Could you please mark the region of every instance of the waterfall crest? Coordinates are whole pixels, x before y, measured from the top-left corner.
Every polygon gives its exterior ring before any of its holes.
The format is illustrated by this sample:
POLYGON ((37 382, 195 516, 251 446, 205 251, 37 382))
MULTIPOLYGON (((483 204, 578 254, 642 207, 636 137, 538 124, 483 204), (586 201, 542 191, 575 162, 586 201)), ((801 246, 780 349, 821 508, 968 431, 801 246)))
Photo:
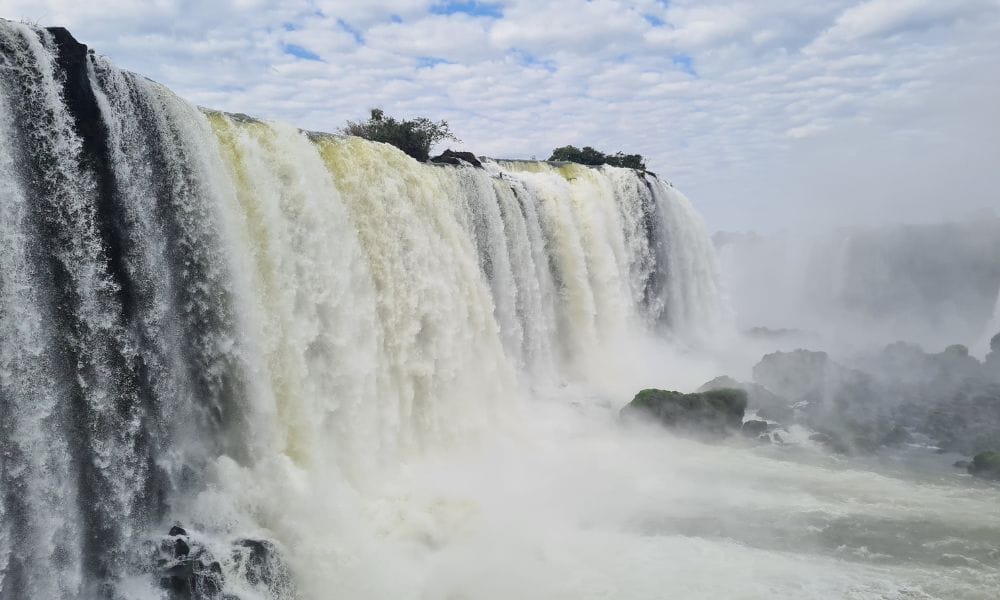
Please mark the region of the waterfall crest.
POLYGON ((599 377, 607 355, 641 334, 694 344, 729 324, 713 251, 700 219, 683 195, 651 174, 619 168, 487 160, 484 168, 419 164, 389 145, 298 130, 290 126, 197 109, 154 82, 118 69, 59 29, 45 30, 0 20, 0 443, 0 599, 122 597, 156 596, 156 538, 177 521, 204 535, 232 589, 248 597, 294 597, 291 587, 244 575, 245 564, 223 544, 248 535, 273 540, 276 550, 312 563, 342 560, 323 548, 300 543, 352 527, 328 507, 351 504, 387 470, 411 457, 471 443, 483 432, 517 419, 519 402, 535 387, 599 377))

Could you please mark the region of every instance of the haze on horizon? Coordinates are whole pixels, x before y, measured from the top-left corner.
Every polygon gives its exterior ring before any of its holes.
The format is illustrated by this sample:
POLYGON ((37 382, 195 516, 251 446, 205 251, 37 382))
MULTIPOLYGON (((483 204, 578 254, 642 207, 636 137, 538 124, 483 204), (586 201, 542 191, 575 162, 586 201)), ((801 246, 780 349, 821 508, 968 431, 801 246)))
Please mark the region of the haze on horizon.
POLYGON ((462 2, 433 0, 156 2, 125 0, 85 3, 56 0, 0 0, 0 16, 70 29, 77 38, 122 66, 161 82, 199 105, 290 122, 304 128, 330 131, 378 106, 393 114, 447 119, 470 151, 498 157, 546 157, 553 147, 570 144, 642 153, 650 167, 687 193, 712 229, 775 230, 832 225, 953 220, 1000 206, 993 175, 1000 159, 1000 0, 835 0, 821 3, 708 1, 597 0, 462 2))

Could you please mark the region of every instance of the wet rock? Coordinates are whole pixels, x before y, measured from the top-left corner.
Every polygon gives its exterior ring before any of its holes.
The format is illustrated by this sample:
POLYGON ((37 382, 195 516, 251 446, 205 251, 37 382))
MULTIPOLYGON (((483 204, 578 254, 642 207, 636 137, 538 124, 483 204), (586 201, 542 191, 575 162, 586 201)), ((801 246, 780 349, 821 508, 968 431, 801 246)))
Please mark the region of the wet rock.
POLYGON ((1000 453, 989 451, 978 453, 973 458, 972 463, 968 468, 968 472, 977 477, 998 481, 1000 481, 1000 453))
POLYGON ((431 162, 443 164, 448 164, 458 166, 468 164, 478 168, 482 168, 482 163, 473 153, 461 151, 453 151, 447 148, 443 153, 430 159, 431 162))
POLYGON ((172 600, 239 600, 236 596, 224 593, 225 580, 221 564, 200 544, 192 540, 185 529, 176 524, 169 531, 168 536, 162 539, 158 545, 158 555, 154 560, 159 576, 160 587, 168 593, 166 597, 172 600))
POLYGON ((155 542, 150 542, 153 570, 157 575, 161 588, 167 592, 165 597, 169 600, 241 600, 238 596, 226 591, 226 576, 245 579, 241 587, 253 589, 256 597, 267 598, 292 598, 296 596, 290 573, 276 545, 267 540, 253 539, 240 539, 234 542, 229 556, 217 557, 179 525, 174 525, 168 535, 155 542))
POLYGON ((696 433, 720 435, 740 429, 747 403, 747 393, 740 389, 717 389, 698 393, 686 394, 680 392, 655 389, 647 389, 639 392, 630 403, 622 409, 621 416, 631 418, 651 418, 668 427, 686 430, 696 433))
POLYGON ((788 400, 774 393, 764 386, 756 383, 741 382, 727 376, 720 376, 702 385, 695 391, 700 392, 721 389, 743 389, 748 395, 748 408, 756 410, 758 416, 764 419, 784 423, 792 422, 794 412, 788 400))
POLYGON ((274 597, 284 597, 291 594, 292 586, 291 575, 286 564, 274 544, 266 540, 244 539, 235 542, 232 557, 238 571, 251 585, 266 588, 274 597))
POLYGON ((960 460, 953 463, 953 467, 964 470, 968 470, 972 465, 971 461, 964 460, 960 460))
MULTIPOLYGON (((745 437, 759 437, 762 435, 766 436, 768 429, 768 425, 766 421, 760 420, 750 420, 743 423, 741 431, 745 437)), ((771 441, 769 437, 767 441, 771 441)))

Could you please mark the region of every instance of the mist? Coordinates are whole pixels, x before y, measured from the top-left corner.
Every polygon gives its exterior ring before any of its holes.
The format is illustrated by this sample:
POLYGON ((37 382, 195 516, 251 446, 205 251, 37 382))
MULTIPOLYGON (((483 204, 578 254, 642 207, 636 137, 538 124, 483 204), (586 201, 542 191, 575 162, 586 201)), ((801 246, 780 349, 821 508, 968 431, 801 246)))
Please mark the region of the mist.
POLYGON ((262 10, 256 2, 192 13, 169 3, 107 19, 90 5, 64 11, 112 38, 144 47, 138 63, 190 86, 180 94, 89 49, 67 29, 0 20, 0 600, 507 600, 708 599, 995 600, 1000 584, 1000 227, 993 185, 997 92, 980 53, 965 62, 950 36, 974 35, 973 50, 995 49, 990 3, 872 2, 808 6, 788 22, 763 3, 722 10, 671 3, 580 2, 580 28, 552 27, 578 15, 555 3, 323 3, 323 10, 262 10), (396 108, 437 109, 441 99, 425 90, 454 90, 468 105, 454 112, 483 147, 422 160, 393 143, 335 133, 331 105, 347 119, 376 92, 396 108), (657 172, 599 164, 495 158, 576 141, 635 142, 657 172), (438 47, 447 58, 385 51, 400 40, 450 43, 460 30, 479 63, 461 63, 466 53, 438 47), (885 56, 854 57, 854 46, 885 37, 885 56), (176 43, 163 33, 175 17, 187 25, 179 35, 207 43, 176 43), (169 46, 178 65, 163 68, 155 51, 169 46), (247 33, 232 14, 253 17, 258 34, 247 33), (222 111, 245 100, 255 116, 222 111))
POLYGON ((728 291, 741 331, 757 327, 797 330, 798 334, 816 336, 817 342, 831 348, 865 348, 905 340, 936 350, 952 344, 965 344, 981 357, 988 351, 987 342, 995 333, 993 321, 1000 285, 1000 219, 994 211, 983 211, 960 220, 924 225, 903 224, 860 227, 844 227, 818 232, 784 232, 770 235, 718 232, 714 235, 728 291))

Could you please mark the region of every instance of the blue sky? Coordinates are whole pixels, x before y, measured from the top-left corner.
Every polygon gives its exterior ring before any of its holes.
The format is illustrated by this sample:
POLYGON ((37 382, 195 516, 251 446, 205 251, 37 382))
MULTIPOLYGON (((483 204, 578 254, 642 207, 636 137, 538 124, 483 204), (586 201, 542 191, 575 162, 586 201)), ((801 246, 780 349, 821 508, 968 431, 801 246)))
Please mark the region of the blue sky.
POLYGON ((571 0, 549 1, 329 0, 105 1, 0 0, 0 16, 68 27, 81 39, 122 66, 156 79, 197 104, 291 122, 307 129, 332 130, 378 106, 393 114, 447 119, 470 151, 501 157, 546 157, 553 147, 572 144, 644 154, 650 167, 683 190, 703 213, 711 229, 778 229, 892 221, 937 221, 984 207, 1000 209, 994 178, 1000 159, 1000 0, 756 0, 571 0))

